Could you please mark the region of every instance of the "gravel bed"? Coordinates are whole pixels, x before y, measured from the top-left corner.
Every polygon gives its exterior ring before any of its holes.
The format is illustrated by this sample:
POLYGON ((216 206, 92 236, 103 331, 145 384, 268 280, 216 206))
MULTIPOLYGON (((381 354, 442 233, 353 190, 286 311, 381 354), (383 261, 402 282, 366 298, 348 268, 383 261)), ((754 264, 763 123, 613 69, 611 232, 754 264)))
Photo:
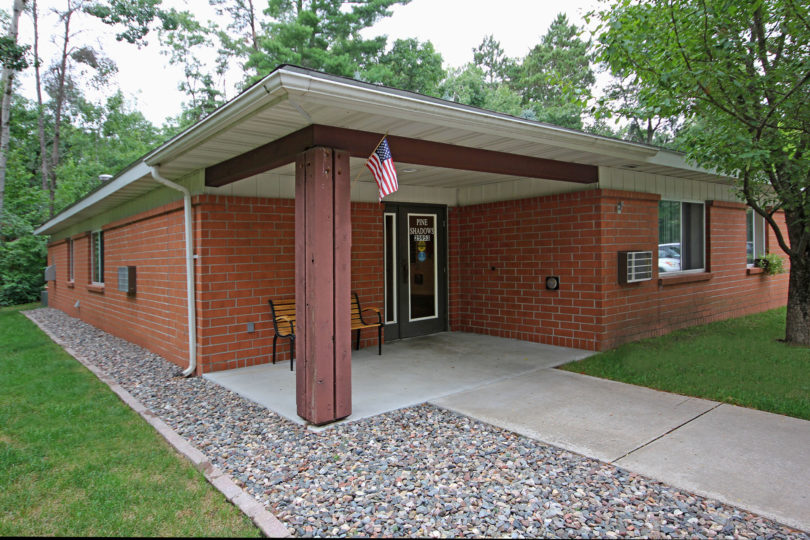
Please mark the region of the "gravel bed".
POLYGON ((128 391, 260 501, 296 536, 513 537, 621 538, 627 537, 752 538, 800 538, 810 540, 810 536, 749 512, 680 490, 608 464, 568 452, 430 405, 419 405, 314 433, 204 378, 181 379, 178 367, 156 355, 49 307, 26 313, 120 383, 128 391))

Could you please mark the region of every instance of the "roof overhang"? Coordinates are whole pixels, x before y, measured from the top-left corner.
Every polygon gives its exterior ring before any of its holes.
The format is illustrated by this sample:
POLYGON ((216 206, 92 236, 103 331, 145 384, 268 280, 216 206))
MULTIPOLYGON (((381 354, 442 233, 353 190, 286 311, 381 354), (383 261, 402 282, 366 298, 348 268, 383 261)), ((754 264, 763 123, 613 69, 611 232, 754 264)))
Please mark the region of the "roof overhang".
MULTIPOLYGON (((97 190, 39 227, 36 234, 50 234, 158 187, 150 175, 150 167, 157 166, 164 177, 176 180, 194 171, 205 169, 207 177, 212 177, 252 152, 255 159, 264 149, 279 148, 279 142, 311 127, 332 128, 331 143, 341 147, 350 140, 339 135, 355 134, 353 152, 366 152, 367 141, 385 133, 390 134, 395 162, 414 163, 427 143, 458 152, 455 167, 452 161, 419 162, 426 172, 420 185, 427 185, 437 177, 436 170, 452 171, 462 161, 477 158, 484 164, 494 156, 524 164, 522 169, 487 171, 497 178, 543 177, 551 180, 592 182, 588 172, 599 166, 631 169, 635 171, 710 182, 727 182, 726 178, 688 164, 682 155, 650 146, 584 133, 408 92, 317 72, 293 66, 281 66, 265 78, 190 128, 166 142, 97 190), (409 150, 397 153, 395 140, 406 144, 409 150), (584 176, 579 180, 565 175, 577 174, 578 169, 584 176), (554 164, 568 164, 562 167, 554 174, 554 164), (536 165, 542 172, 527 174, 536 165)), ((254 173, 289 164, 289 157, 268 153, 253 162, 254 173)), ((400 182, 420 184, 419 176, 401 177, 400 182)), ((207 185, 216 185, 217 180, 207 179, 207 185)))
POLYGON ((151 180, 150 168, 142 161, 134 164, 100 187, 49 220, 35 230, 35 234, 51 234, 80 222, 90 216, 118 206, 147 193, 156 188, 158 184, 151 180))

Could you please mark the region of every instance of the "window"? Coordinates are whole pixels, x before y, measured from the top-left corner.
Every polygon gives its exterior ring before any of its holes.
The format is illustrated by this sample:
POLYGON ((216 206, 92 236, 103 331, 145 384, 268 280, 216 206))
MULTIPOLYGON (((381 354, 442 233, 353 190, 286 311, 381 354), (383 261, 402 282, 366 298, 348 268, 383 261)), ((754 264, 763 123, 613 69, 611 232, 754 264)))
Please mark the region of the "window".
POLYGON ((73 239, 67 239, 68 259, 68 281, 73 282, 75 277, 74 268, 74 243, 73 239))
POLYGON ((705 268, 705 249, 704 204, 678 201, 662 201, 659 204, 659 273, 701 270, 705 268))
POLYGON ((104 283, 104 246, 103 231, 96 231, 91 234, 91 281, 94 283, 104 283))
POLYGON ((751 265, 754 264, 755 259, 765 255, 766 223, 765 218, 748 207, 746 217, 746 226, 747 240, 746 244, 747 264, 751 265))

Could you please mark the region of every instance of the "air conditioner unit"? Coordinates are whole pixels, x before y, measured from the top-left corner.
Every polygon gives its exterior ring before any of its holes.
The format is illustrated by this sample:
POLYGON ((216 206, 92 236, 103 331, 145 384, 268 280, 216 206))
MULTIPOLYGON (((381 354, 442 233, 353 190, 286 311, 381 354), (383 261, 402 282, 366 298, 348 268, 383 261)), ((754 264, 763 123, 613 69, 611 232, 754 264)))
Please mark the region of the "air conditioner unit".
POLYGON ((620 284, 626 284, 652 280, 652 251, 620 251, 618 254, 618 278, 620 284))

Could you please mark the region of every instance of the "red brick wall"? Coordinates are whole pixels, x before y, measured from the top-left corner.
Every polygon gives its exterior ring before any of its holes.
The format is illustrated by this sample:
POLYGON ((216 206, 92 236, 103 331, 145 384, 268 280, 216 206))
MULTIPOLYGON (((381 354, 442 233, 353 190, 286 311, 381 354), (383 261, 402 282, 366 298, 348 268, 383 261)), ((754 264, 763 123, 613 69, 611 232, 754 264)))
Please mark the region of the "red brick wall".
MULTIPOLYGON (((213 196, 194 197, 194 212, 198 337, 198 373, 270 362, 273 332, 267 299, 295 297, 294 225, 295 207, 294 200, 213 196), (255 332, 248 333, 248 324, 252 322, 255 332)), ((182 203, 174 203, 105 227, 105 286, 101 292, 90 286, 89 235, 80 235, 75 238, 75 284, 68 286, 67 241, 49 246, 49 264, 57 264, 57 281, 49 283, 49 304, 104 330, 138 344, 183 367, 187 366, 188 348, 182 203), (137 266, 137 294, 132 297, 117 291, 117 266, 137 266), (77 299, 81 302, 79 310, 73 307, 77 299)), ((383 308, 382 261, 382 212, 378 204, 352 203, 352 290, 357 291, 363 306, 383 308)), ((362 336, 361 347, 376 345, 376 333, 367 330, 362 336)), ((278 360, 289 360, 289 347, 286 340, 279 341, 278 360)))
MULTIPOLYGON (((198 312, 200 349, 200 361, 204 373, 270 362, 272 355, 273 328, 268 302, 269 298, 286 299, 295 297, 295 200, 212 196, 199 197, 196 213, 200 231, 197 251, 200 256, 198 312), (256 330, 251 334, 246 330, 251 321, 256 330)), ((382 308, 383 289, 382 276, 382 213, 377 204, 352 203, 352 290, 357 291, 363 305, 382 308)), ((289 361, 288 340, 278 340, 276 361, 289 361)), ((376 333, 367 330, 361 341, 361 346, 376 345, 376 333)))
MULTIPOLYGON (((666 333, 681 327, 742 315, 784 305, 787 292, 787 276, 749 275, 745 262, 745 214, 743 205, 707 202, 708 257, 711 280, 697 281, 682 277, 624 285, 618 283, 618 250, 652 250, 657 259, 657 211, 659 196, 617 191, 596 190, 591 191, 450 209, 450 317, 452 329, 601 351, 625 342, 666 333), (560 277, 560 291, 546 291, 543 279, 552 274, 560 277), (617 202, 622 201, 622 213, 617 212, 617 202)), ((772 231, 770 246, 776 246, 772 231)))
MULTIPOLYGON (((242 367, 268 362, 271 358, 273 329, 268 302, 269 298, 285 299, 294 297, 295 260, 294 241, 294 225, 295 205, 293 200, 212 196, 197 197, 196 217, 199 231, 197 236, 198 272, 198 338, 200 345, 199 361, 203 372, 242 367), (254 332, 248 332, 248 323, 254 323, 254 332)), ((289 358, 287 340, 281 340, 277 360, 289 358)))
MULTIPOLYGON (((707 202, 707 217, 710 281, 685 281, 681 278, 619 286, 617 274, 617 251, 652 249, 657 257, 657 196, 617 191, 597 190, 449 209, 450 329, 454 329, 599 351, 628 341, 665 333, 680 327, 751 313, 785 304, 788 276, 749 275, 745 262, 745 214, 743 205, 707 202), (560 277, 560 291, 545 290, 544 279, 552 275, 560 277), (621 214, 615 210, 619 200, 624 205, 621 214)), ((198 371, 206 372, 270 362, 273 331, 267 299, 294 297, 294 200, 205 196, 195 197, 195 222, 198 341, 198 371), (255 332, 248 333, 248 323, 255 324, 255 332)), ((75 236, 75 284, 67 284, 67 242, 49 246, 49 263, 57 266, 57 281, 49 283, 49 305, 155 352, 183 367, 187 365, 187 337, 182 203, 173 203, 105 227, 105 286, 102 292, 89 287, 89 235, 75 236), (117 290, 117 267, 136 265, 138 292, 133 298, 117 290)), ((352 203, 352 289, 358 292, 364 305, 383 308, 383 212, 377 203, 352 203)), ((360 346, 376 346, 376 335, 367 330, 360 346)), ((278 361, 289 359, 287 343, 280 347, 278 361)), ((771 251, 779 250, 770 232, 771 251)))
MULTIPOLYGON (((605 306, 605 324, 606 334, 600 345, 602 350, 630 341, 667 333, 680 328, 749 314, 785 305, 787 297, 787 275, 767 276, 761 273, 750 273, 746 264, 746 240, 745 205, 716 201, 706 201, 707 256, 706 267, 708 274, 700 275, 669 276, 641 284, 619 285, 615 275, 616 263, 608 264, 611 274, 606 273, 605 306), (709 276, 708 280, 694 281, 709 276)), ((657 201, 628 203, 646 216, 648 226, 657 245, 657 201)), ((615 204, 621 199, 628 208, 627 194, 622 192, 604 192, 603 211, 606 219, 616 219, 615 204)), ((617 249, 611 249, 606 238, 604 254, 606 262, 613 258, 617 249)), ((784 255, 776 244, 773 231, 769 230, 771 251, 784 255)), ((622 234, 612 235, 610 226, 605 228, 606 237, 623 238, 622 234)), ((776 217, 783 224, 783 214, 776 217)))
POLYGON ((68 284, 68 245, 65 241, 49 246, 49 264, 57 265, 57 280, 48 284, 48 301, 50 305, 110 333, 142 346, 182 366, 187 365, 188 347, 182 203, 168 205, 129 219, 104 226, 105 257, 104 288, 90 286, 90 235, 85 233, 74 237, 74 283, 68 284), (131 296, 117 290, 117 270, 118 266, 136 266, 137 295, 131 296), (80 308, 74 307, 77 300, 80 308))
POLYGON ((450 209, 450 326, 452 330, 473 332, 576 348, 595 349, 601 329, 599 228, 600 224, 599 199, 595 191, 587 191, 513 201, 507 201, 450 209), (545 277, 559 276, 561 285, 558 291, 545 290, 545 277))
MULTIPOLYGON (((379 203, 352 203, 352 290, 357 292, 362 307, 376 307, 383 313, 384 303, 384 275, 383 210, 379 203)), ((361 334, 360 347, 377 346, 377 330, 364 330, 361 334)), ((375 314, 368 313, 375 322, 377 320, 375 314)))

